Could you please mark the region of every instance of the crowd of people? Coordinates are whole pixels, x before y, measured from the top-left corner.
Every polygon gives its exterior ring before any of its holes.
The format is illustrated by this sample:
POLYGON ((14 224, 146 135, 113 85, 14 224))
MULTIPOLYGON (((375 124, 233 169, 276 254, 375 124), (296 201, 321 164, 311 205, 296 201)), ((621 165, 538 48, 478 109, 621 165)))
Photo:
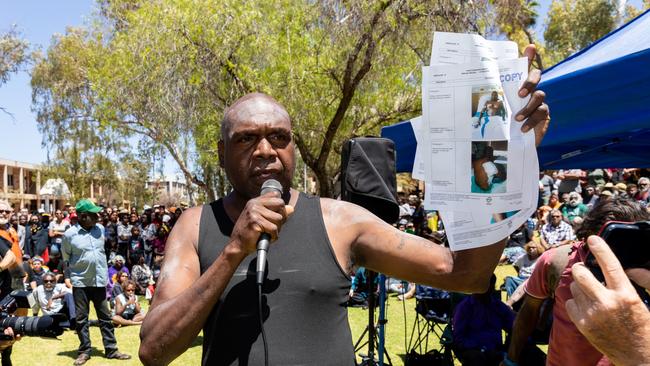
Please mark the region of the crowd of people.
MULTIPOLYGON (((500 263, 513 265, 518 274, 506 277, 501 289, 505 291, 506 302, 501 302, 500 293, 495 294, 493 281, 487 293, 470 296, 456 304, 452 322, 456 354, 464 364, 498 365, 504 353, 521 360, 519 364, 544 363, 544 356, 531 351, 531 344, 521 340, 514 327, 517 311, 524 312, 523 321, 533 324, 531 312, 537 314, 534 324, 551 319, 538 319, 543 302, 538 297, 554 298, 552 289, 539 285, 546 282, 553 260, 542 254, 563 247, 568 254, 592 232, 584 233, 584 225, 595 225, 591 216, 594 207, 603 207, 605 202, 611 202, 610 208, 633 202, 644 212, 636 213, 635 219, 646 219, 649 200, 650 180, 646 177, 650 172, 638 169, 625 170, 553 171, 540 173, 540 201, 536 214, 509 236, 500 263), (510 345, 500 342, 502 329, 510 333, 510 345), (537 263, 544 263, 544 273, 535 277, 537 263), (604 177, 602 182, 593 177, 604 177)), ((145 315, 137 296, 151 300, 159 274, 168 235, 186 207, 143 206, 142 211, 115 207, 98 207, 97 219, 102 231, 108 281, 104 289, 111 311, 111 320, 114 326, 140 325, 145 315)), ((11 209, 7 202, 0 202, 0 210, 7 221, 0 233, 20 249, 13 254, 22 259, 23 276, 8 277, 4 284, 11 283, 11 289, 22 289, 32 292, 34 299, 33 315, 64 314, 67 321, 62 325, 76 330, 76 308, 70 271, 63 257, 65 233, 80 222, 75 206, 67 205, 52 214, 11 209)), ((435 212, 425 212, 419 195, 400 196, 400 219, 395 225, 398 230, 423 237, 444 246, 444 225, 435 212)), ((353 277, 348 306, 367 306, 366 293, 375 286, 364 285, 366 270, 361 266, 353 277)), ((398 293, 400 301, 416 296, 416 284, 388 278, 387 290, 398 293)), ((583 345, 585 353, 593 353, 587 344, 583 345)), ((518 364, 506 357, 505 365, 518 364)), ((526 330, 523 337, 527 339, 531 330, 526 330)), ((549 357, 555 357, 551 348, 549 357)), ((9 255, 0 251, 3 258, 9 255)))
MULTIPOLYGON (((75 287, 86 286, 74 270, 75 250, 70 242, 73 238, 70 233, 79 228, 79 206, 67 205, 51 213, 40 210, 30 212, 26 209, 14 209, 5 201, 0 201, 0 211, 6 222, 0 222, 0 237, 4 239, 0 254, 7 263, 4 267, 0 265, 6 278, 0 283, 3 287, 1 293, 3 297, 13 290, 24 290, 30 292, 33 298, 32 315, 63 315, 61 325, 77 332, 82 332, 77 323, 78 300, 73 295, 75 287), (82 281, 75 286, 75 281, 82 281)), ((151 302, 164 256, 167 237, 186 206, 170 207, 145 205, 139 213, 134 207, 130 209, 107 206, 96 206, 88 200, 81 200, 96 211, 98 227, 101 233, 99 244, 103 250, 93 254, 104 253, 105 266, 98 265, 107 279, 103 294, 110 308, 110 320, 114 326, 138 325, 142 323, 145 313, 137 296, 143 296, 151 302)), ((10 364, 10 349, 3 352, 3 365, 10 364)), ((113 358, 127 357, 117 352, 113 352, 113 358)), ((102 326, 101 320, 88 323, 102 326)))
MULTIPOLYGON (((145 206, 142 214, 113 207, 100 207, 85 199, 54 213, 54 221, 44 213, 29 217, 18 211, 13 224, 9 204, 0 202, 0 244, 0 292, 5 293, 15 286, 39 289, 38 275, 50 298, 39 306, 49 311, 69 304, 68 290, 72 288, 75 327, 81 343, 75 365, 82 365, 90 359, 89 306, 94 303, 107 359, 130 359, 118 350, 113 327, 142 323, 139 356, 144 365, 168 364, 188 348, 203 330, 203 364, 280 364, 299 363, 344 365, 355 362, 347 313, 341 305, 349 298, 350 273, 361 266, 441 290, 474 294, 458 302, 451 323, 456 354, 464 364, 529 364, 525 357, 530 333, 540 322, 544 300, 551 299, 553 320, 547 358, 549 365, 580 364, 576 358, 588 359, 588 364, 619 363, 623 348, 635 358, 650 335, 643 327, 650 323, 648 312, 610 250, 592 237, 606 220, 633 221, 648 220, 646 170, 561 171, 540 176, 541 203, 539 212, 509 238, 493 245, 454 252, 445 247, 443 227, 435 212, 426 214, 417 195, 403 197, 400 220, 394 228, 362 208, 351 203, 307 195, 291 188, 296 160, 289 115, 283 106, 268 95, 254 93, 242 97, 224 112, 218 156, 233 189, 227 196, 203 206, 186 209, 145 206), (502 262, 514 262, 520 273, 510 286, 522 302, 517 313, 492 294, 495 284, 490 278, 502 252, 502 262), (269 234, 273 246, 261 282, 255 272, 257 243, 262 232, 269 234), (607 288, 594 279, 581 264, 589 247, 607 275, 607 288), (607 334, 597 330, 608 311, 619 311, 622 315, 609 320, 618 337, 630 344, 612 348, 607 334), (269 179, 276 179, 284 190, 260 195, 260 186, 269 179), (149 296, 156 293, 145 317, 135 294, 149 296), (634 333, 621 330, 621 319, 636 325, 634 333), (27 276, 8 276, 15 266, 25 269, 27 276), (510 333, 510 345, 501 344, 502 329, 510 333), (107 299, 112 300, 114 312, 109 312, 107 299), (162 256, 166 255, 165 265, 158 269, 162 256), (638 183, 637 191, 627 189, 638 183)), ((538 145, 550 121, 543 93, 533 90, 540 76, 534 74, 520 91, 521 97, 532 94, 529 104, 518 115, 524 131, 534 129, 538 145)), ((407 284, 399 291, 407 299, 407 284)), ((534 47, 525 51, 532 60, 534 47)), ((634 360, 649 361, 648 354, 634 360)))
MULTIPOLYGON (((455 353, 464 365, 513 365, 610 364, 599 347, 592 345, 571 320, 566 304, 572 301, 571 270, 573 265, 584 260, 587 252, 587 240, 590 235, 596 235, 606 221, 641 221, 650 219, 650 171, 643 169, 596 169, 592 170, 565 170, 540 172, 539 187, 540 192, 537 212, 508 237, 499 264, 513 266, 516 275, 506 276, 504 282, 496 285, 505 293, 495 292, 493 283, 487 293, 470 296, 454 305, 454 317, 449 321, 453 332, 455 353), (548 356, 535 347, 535 342, 550 342, 548 356), (501 331, 506 331, 509 335, 506 342, 502 342, 501 331)), ((425 212, 417 195, 401 196, 401 219, 395 226, 400 230, 425 237, 443 245, 444 227, 435 212, 425 212)), ((387 279, 387 291, 399 292, 398 299, 415 297, 418 286, 393 279, 387 279)), ((353 289, 377 288, 363 284, 363 272, 357 272, 353 282, 353 289)), ((351 291, 354 298, 353 305, 366 305, 361 294, 351 291)))

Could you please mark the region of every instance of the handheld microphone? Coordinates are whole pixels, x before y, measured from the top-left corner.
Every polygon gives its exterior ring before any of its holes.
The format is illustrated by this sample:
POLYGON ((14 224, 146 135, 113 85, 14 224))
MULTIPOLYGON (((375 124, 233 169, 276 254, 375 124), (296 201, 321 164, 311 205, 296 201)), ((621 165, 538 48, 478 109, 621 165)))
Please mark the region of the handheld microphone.
MULTIPOLYGON (((266 265, 266 259, 271 237, 268 233, 261 233, 257 243, 257 254, 256 277, 257 284, 260 285, 263 283, 266 265)), ((264 195, 270 192, 277 192, 282 194, 283 190, 281 183, 274 179, 267 179, 262 186, 260 195, 264 195)))

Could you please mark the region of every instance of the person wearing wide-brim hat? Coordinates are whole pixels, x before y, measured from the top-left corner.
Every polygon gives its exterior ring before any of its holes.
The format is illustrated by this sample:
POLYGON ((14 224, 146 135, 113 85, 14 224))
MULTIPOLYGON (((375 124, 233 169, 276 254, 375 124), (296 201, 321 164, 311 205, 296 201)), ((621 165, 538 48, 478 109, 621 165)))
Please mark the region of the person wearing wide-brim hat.
POLYGON ((76 314, 76 328, 80 344, 74 365, 83 365, 90 359, 91 345, 88 317, 90 302, 93 302, 99 321, 106 358, 124 360, 132 357, 118 351, 111 315, 106 298, 106 286, 108 282, 108 267, 105 253, 103 228, 98 222, 98 213, 103 209, 87 199, 81 199, 75 206, 78 217, 78 224, 65 232, 62 249, 63 253, 63 258, 68 264, 70 271, 70 279, 72 283, 76 314))

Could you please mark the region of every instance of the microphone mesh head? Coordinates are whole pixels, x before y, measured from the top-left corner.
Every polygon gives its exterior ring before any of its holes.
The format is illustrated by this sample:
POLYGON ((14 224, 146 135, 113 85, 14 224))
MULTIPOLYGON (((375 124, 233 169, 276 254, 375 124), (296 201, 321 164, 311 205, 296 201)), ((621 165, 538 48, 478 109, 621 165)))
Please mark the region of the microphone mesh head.
POLYGON ((261 188, 261 192, 260 195, 263 195, 269 192, 277 191, 281 195, 283 191, 283 188, 280 182, 274 179, 267 179, 263 184, 261 188))

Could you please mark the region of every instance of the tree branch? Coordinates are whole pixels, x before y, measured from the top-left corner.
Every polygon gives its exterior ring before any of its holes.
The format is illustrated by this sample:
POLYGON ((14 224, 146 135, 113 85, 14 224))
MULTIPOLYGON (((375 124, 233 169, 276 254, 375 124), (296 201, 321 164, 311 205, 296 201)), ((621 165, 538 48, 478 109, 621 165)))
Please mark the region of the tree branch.
POLYGON ((372 64, 372 60, 377 42, 381 41, 388 33, 389 29, 385 29, 376 39, 373 39, 373 35, 380 20, 386 9, 391 5, 392 1, 386 1, 373 16, 368 29, 361 37, 358 41, 354 49, 348 58, 343 79, 343 83, 342 96, 335 114, 327 128, 324 138, 323 145, 316 161, 314 170, 324 170, 334 141, 334 138, 342 122, 351 102, 357 87, 360 82, 370 70, 372 64), (356 73, 353 72, 358 56, 365 45, 365 50, 364 61, 356 73))
POLYGON ((6 108, 2 107, 0 107, 0 111, 1 111, 9 116, 12 120, 13 121, 15 122, 15 117, 13 113, 9 112, 6 108))

